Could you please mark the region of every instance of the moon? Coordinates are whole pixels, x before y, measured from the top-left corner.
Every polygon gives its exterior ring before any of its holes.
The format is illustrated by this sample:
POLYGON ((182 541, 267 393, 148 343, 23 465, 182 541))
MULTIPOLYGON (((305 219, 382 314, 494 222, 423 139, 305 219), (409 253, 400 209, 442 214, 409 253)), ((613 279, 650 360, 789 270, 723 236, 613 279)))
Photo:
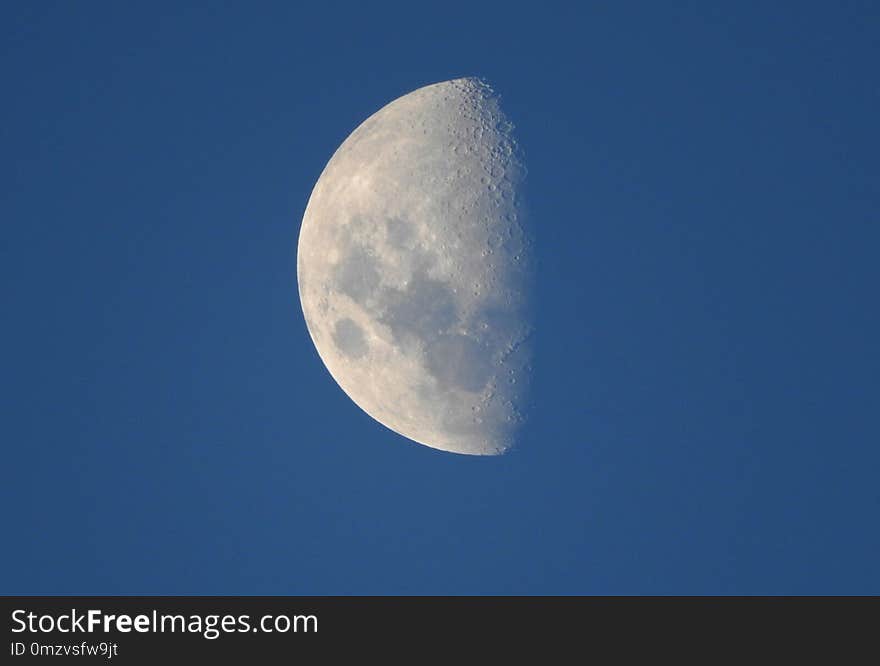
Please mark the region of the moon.
POLYGON ((425 446, 460 454, 493 455, 503 453, 516 443, 524 420, 531 364, 533 255, 523 191, 526 170, 511 124, 501 109, 499 95, 482 79, 462 78, 424 86, 389 103, 359 125, 334 153, 314 187, 304 214, 297 249, 298 290, 307 328, 321 360, 340 387, 365 412, 392 431, 425 446))

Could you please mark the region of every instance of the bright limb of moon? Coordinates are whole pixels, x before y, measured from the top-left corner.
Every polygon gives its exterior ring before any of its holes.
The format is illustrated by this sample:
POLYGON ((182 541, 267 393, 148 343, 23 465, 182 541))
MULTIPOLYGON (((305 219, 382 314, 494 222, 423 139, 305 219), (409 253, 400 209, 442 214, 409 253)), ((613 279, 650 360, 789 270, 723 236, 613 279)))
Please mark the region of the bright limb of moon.
POLYGON ((366 120, 339 147, 320 176, 306 208, 298 242, 297 273, 300 298, 309 333, 322 361, 344 392, 369 415, 397 433, 429 447, 464 454, 487 455, 502 453, 513 444, 521 423, 530 363, 530 330, 531 244, 525 231, 522 183, 525 172, 511 128, 492 89, 482 80, 467 78, 428 85, 393 101, 366 120))

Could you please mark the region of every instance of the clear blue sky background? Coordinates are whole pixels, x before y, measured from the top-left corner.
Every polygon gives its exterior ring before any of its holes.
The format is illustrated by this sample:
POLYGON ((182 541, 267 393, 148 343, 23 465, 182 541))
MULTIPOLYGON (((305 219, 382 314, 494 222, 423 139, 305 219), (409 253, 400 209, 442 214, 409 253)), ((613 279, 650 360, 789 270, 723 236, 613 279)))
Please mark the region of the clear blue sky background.
POLYGON ((880 593, 880 397, 878 375, 880 28, 875 2, 611 3, 250 3, 4 2, 0 8, 0 296, 2 300, 2 447, 0 593, 188 594, 880 593), (352 129, 386 102, 422 85, 464 75, 484 75, 499 89, 527 154, 541 268, 534 414, 521 447, 503 458, 464 458, 409 443, 363 414, 332 381, 309 341, 295 287, 295 246, 307 198, 327 159, 352 129))

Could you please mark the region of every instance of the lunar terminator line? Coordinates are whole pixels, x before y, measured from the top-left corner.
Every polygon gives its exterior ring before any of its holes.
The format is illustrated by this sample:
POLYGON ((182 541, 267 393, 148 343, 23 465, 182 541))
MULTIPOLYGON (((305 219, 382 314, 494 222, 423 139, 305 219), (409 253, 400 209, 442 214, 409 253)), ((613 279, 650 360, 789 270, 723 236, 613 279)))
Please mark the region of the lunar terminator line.
POLYGON ((405 437, 433 448, 464 454, 487 455, 502 453, 513 444, 523 419, 530 363, 532 252, 526 229, 522 185, 525 174, 520 151, 494 91, 482 80, 465 78, 425 86, 390 103, 361 124, 335 152, 318 180, 306 208, 298 242, 297 273, 300 298, 309 333, 324 364, 346 394, 376 420, 405 437))

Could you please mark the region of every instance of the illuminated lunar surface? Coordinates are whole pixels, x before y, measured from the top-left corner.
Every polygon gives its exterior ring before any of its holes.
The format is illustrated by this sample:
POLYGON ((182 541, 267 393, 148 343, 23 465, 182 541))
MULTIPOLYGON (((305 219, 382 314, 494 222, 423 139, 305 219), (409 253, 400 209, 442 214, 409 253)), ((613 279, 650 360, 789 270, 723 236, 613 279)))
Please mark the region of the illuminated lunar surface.
POLYGON ((530 365, 530 329, 531 245, 525 232, 522 184, 525 172, 519 151, 495 93, 484 81, 466 78, 425 86, 390 103, 362 123, 335 152, 318 180, 306 208, 298 243, 297 272, 300 298, 308 329, 319 355, 336 382, 358 406, 389 429, 426 446, 461 454, 490 455, 504 452, 514 443, 523 418, 530 365))

